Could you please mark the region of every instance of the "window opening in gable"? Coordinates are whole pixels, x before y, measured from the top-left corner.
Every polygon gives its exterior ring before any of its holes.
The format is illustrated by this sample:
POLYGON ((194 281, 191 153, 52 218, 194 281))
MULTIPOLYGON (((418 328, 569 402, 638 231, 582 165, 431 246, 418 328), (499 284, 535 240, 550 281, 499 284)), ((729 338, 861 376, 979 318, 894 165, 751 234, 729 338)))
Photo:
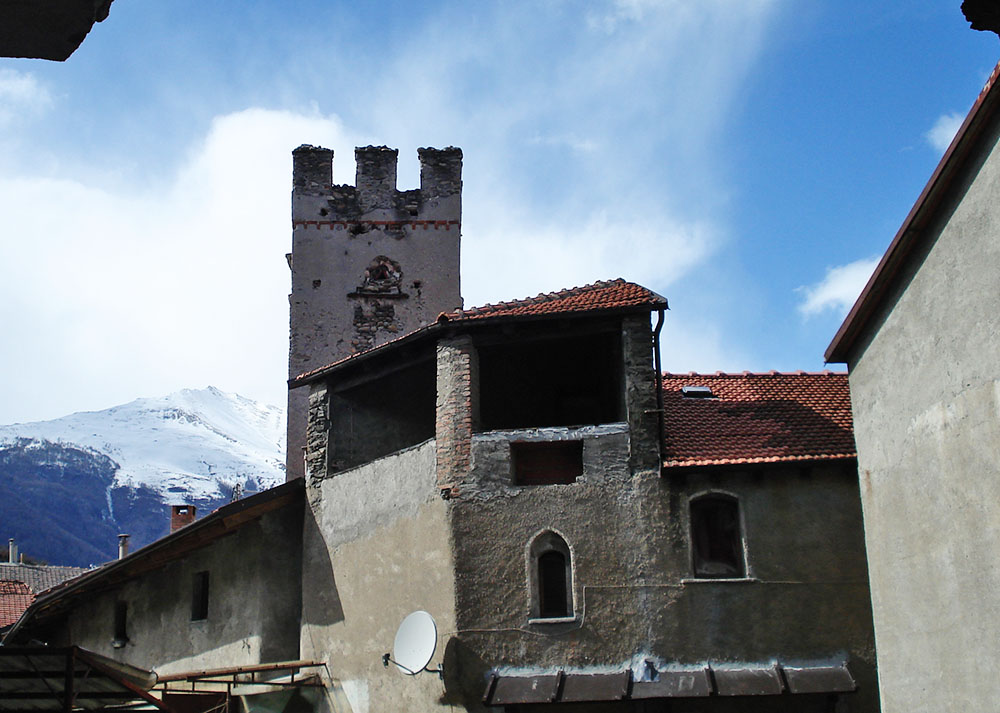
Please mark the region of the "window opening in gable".
POLYGON ((746 571, 739 512, 739 504, 736 498, 721 494, 709 494, 690 501, 690 520, 694 576, 700 578, 743 578, 746 571))
POLYGON ((550 441, 548 442, 514 442, 510 444, 511 450, 512 468, 515 484, 520 485, 566 484, 574 482, 583 472, 583 441, 550 441))
POLYGON ((113 648, 123 648, 128 641, 127 628, 127 603, 123 601, 118 601, 115 603, 114 616, 114 634, 112 644, 113 648))
POLYGON ((194 574, 193 578, 191 616, 191 621, 199 621, 208 619, 209 597, 209 571, 202 571, 194 574))

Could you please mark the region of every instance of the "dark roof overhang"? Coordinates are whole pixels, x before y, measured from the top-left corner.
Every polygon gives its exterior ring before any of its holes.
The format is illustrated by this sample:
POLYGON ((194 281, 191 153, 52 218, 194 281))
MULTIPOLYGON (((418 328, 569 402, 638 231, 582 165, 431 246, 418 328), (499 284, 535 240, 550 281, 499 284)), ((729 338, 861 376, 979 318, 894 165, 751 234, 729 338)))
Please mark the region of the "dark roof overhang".
POLYGON ((66 60, 80 45, 95 23, 107 18, 113 0, 4 0, 0 5, 0 57, 33 58, 60 61, 66 60))

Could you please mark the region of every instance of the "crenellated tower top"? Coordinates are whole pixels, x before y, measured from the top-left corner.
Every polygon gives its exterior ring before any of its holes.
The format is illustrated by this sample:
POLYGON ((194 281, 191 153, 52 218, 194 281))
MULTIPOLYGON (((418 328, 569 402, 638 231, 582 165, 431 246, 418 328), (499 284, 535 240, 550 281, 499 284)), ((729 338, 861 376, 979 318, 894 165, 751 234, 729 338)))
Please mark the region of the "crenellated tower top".
POLYGON ((332 185, 334 151, 304 144, 293 151, 293 221, 347 222, 372 220, 398 222, 459 220, 461 214, 462 150, 452 147, 443 149, 425 148, 417 149, 420 165, 420 189, 401 191, 397 189, 397 170, 398 150, 382 146, 356 147, 356 185, 332 185))

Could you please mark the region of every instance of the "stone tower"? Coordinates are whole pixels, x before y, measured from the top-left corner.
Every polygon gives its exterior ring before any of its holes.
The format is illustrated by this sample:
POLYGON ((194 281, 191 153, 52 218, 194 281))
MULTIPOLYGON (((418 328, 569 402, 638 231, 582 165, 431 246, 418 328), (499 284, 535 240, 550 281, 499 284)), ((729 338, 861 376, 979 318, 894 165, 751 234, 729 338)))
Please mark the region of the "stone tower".
MULTIPOLYGON (((420 189, 405 191, 396 190, 397 150, 372 146, 356 149, 356 186, 332 184, 333 150, 305 145, 293 150, 292 251, 287 257, 291 271, 289 379, 392 339, 434 320, 440 312, 461 308, 460 277, 461 178, 462 150, 419 148, 420 189)), ((289 390, 286 474, 288 480, 303 476, 307 389, 289 390)))

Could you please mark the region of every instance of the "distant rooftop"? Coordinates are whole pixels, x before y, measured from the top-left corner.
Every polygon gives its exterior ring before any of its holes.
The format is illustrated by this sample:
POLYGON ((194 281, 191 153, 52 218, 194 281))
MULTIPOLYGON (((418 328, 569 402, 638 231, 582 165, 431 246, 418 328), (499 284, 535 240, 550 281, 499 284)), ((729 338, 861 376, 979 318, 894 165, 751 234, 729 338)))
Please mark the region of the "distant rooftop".
POLYGON ((40 565, 0 562, 0 582, 22 582, 28 586, 32 594, 39 594, 65 581, 90 571, 88 568, 79 567, 40 565))
POLYGON ((0 581, 0 628, 8 626, 17 621, 33 600, 34 596, 26 584, 18 581, 0 581))
POLYGON ((714 374, 663 374, 665 448, 664 467, 701 467, 856 458, 847 377, 845 373, 824 372, 814 373, 726 373, 718 372, 714 374))

